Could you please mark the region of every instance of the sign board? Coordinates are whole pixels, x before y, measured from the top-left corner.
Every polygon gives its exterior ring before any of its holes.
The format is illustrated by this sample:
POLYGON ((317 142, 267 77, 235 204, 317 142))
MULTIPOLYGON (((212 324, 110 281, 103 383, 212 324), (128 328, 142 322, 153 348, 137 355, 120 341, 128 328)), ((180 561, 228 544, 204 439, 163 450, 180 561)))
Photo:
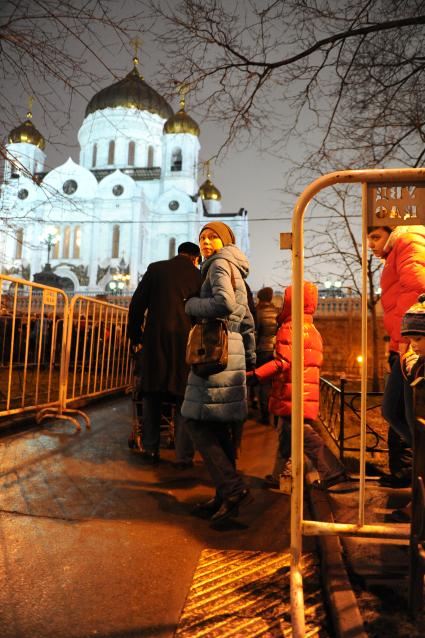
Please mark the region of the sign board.
POLYGON ((280 233, 280 249, 292 249, 292 233, 288 232, 289 233, 280 233))
POLYGON ((49 290, 43 290, 43 304, 46 305, 56 306, 57 293, 49 290))
POLYGON ((394 184, 386 183, 367 183, 367 208, 368 226, 391 226, 425 224, 425 182, 419 182, 417 183, 398 183, 394 184))

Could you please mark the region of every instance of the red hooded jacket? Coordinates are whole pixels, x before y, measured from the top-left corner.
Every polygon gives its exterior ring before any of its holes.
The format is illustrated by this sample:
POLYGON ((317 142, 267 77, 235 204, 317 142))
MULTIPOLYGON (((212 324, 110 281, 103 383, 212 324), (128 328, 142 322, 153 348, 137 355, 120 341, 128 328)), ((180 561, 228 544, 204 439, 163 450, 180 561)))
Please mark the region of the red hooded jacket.
MULTIPOLYGON (((276 335, 275 358, 271 361, 256 369, 255 373, 261 382, 273 377, 271 392, 269 398, 269 410, 271 414, 279 416, 291 416, 292 387, 291 380, 292 354, 292 330, 291 309, 292 287, 290 286, 285 289, 283 308, 277 320, 279 327, 276 335)), ((316 286, 309 282, 304 282, 304 419, 317 419, 319 404, 320 367, 323 359, 323 348, 321 335, 313 324, 313 315, 317 307, 318 293, 316 286)))
POLYGON ((394 229, 390 235, 384 249, 386 254, 384 266, 381 277, 381 300, 384 312, 384 322, 385 328, 390 338, 390 350, 398 352, 400 341, 409 341, 400 335, 402 317, 411 305, 416 301, 418 296, 425 291, 425 226, 399 226, 394 229))

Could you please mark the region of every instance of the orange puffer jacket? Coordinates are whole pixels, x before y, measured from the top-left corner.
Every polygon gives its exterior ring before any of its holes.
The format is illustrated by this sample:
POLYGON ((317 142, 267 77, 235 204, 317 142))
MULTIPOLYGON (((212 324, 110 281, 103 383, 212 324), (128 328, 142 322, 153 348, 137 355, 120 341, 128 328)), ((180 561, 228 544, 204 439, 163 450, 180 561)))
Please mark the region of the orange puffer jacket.
POLYGON ((397 226, 390 235, 384 249, 386 253, 385 263, 381 278, 381 300, 384 313, 384 327, 390 338, 389 350, 398 351, 400 341, 409 341, 400 335, 402 317, 411 305, 416 301, 418 296, 425 291, 425 226, 397 226))
MULTIPOLYGON (((269 410, 271 414, 279 416, 290 416, 291 412, 292 396, 291 371, 292 363, 292 332, 291 309, 292 286, 285 289, 283 308, 277 320, 279 327, 276 335, 275 358, 271 361, 256 369, 255 372, 260 382, 265 382, 268 378, 273 377, 271 393, 269 399, 269 410)), ((309 282, 304 282, 304 419, 317 419, 319 404, 320 367, 323 359, 323 348, 321 335, 313 324, 313 315, 317 307, 318 295, 316 286, 309 282)))

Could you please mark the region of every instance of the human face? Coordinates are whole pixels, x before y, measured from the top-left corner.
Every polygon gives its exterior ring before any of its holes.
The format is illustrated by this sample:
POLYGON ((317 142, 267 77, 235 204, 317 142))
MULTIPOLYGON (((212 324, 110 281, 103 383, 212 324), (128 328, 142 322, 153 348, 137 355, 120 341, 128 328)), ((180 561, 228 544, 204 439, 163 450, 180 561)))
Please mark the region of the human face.
POLYGON ((218 236, 213 230, 206 228, 201 234, 199 239, 201 254, 206 259, 215 253, 223 247, 222 240, 218 236))
POLYGON ((415 353, 416 354, 420 356, 425 356, 425 336, 421 335, 409 335, 408 337, 410 341, 411 346, 415 353))
POLYGON ((375 228, 372 232, 368 234, 368 246, 376 257, 380 258, 384 258, 384 247, 388 239, 389 235, 388 231, 383 228, 375 228))

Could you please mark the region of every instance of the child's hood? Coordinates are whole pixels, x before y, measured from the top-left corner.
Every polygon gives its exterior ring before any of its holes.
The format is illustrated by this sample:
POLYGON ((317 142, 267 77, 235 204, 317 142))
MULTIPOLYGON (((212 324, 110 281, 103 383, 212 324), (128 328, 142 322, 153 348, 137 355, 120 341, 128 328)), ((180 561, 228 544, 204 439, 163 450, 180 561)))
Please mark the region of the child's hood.
MULTIPOLYGON (((318 302, 318 289, 313 283, 306 281, 304 283, 304 315, 313 315, 316 310, 318 302)), ((284 294, 283 307, 277 319, 279 325, 282 323, 291 319, 292 305, 292 293, 293 289, 292 286, 288 286, 285 290, 284 294)))
POLYGON ((425 225, 407 225, 405 226, 398 226, 394 228, 390 234, 386 243, 384 247, 384 252, 386 256, 387 256, 394 246, 395 242, 403 235, 407 233, 419 235, 425 237, 425 225))

